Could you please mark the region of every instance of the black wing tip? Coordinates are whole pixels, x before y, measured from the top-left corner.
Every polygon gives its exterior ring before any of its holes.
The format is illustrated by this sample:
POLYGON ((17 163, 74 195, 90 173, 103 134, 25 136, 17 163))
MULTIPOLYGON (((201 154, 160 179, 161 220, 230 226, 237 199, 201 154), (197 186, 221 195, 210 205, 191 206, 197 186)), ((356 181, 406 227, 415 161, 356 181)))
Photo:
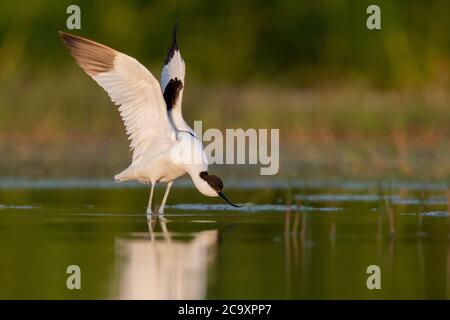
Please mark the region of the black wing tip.
POLYGON ((106 48, 106 46, 95 42, 89 39, 79 36, 63 31, 58 31, 59 36, 62 41, 69 47, 77 42, 90 43, 95 44, 99 46, 102 46, 106 48))
POLYGON ((178 18, 177 18, 174 25, 172 35, 172 43, 165 59, 165 65, 167 65, 173 57, 175 52, 179 50, 177 42, 177 34, 179 23, 179 22, 178 18))
POLYGON ((64 31, 58 31, 58 34, 61 39, 65 40, 76 39, 84 41, 92 41, 88 39, 80 36, 75 35, 64 31))
POLYGON ((59 37, 64 44, 68 49, 71 49, 73 47, 75 40, 76 42, 77 37, 69 33, 62 31, 58 31, 58 33, 59 37))
POLYGON ((69 39, 75 37, 75 36, 69 33, 62 31, 58 31, 58 34, 61 40, 63 40, 65 42, 69 39))

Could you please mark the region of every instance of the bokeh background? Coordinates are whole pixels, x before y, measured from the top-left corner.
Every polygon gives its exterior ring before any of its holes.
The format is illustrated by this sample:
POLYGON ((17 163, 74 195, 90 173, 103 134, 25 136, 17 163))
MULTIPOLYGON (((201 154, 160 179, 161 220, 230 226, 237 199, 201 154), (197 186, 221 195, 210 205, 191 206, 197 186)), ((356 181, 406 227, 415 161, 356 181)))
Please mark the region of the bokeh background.
MULTIPOLYGON (((148 273, 173 280, 178 295, 182 276, 171 268, 188 265, 188 291, 193 291, 195 269, 207 285, 207 299, 284 299, 346 298, 355 299, 450 299, 449 175, 450 171, 450 0, 361 0, 195 1, 165 0, 151 1, 1 0, 0 11, 0 298, 63 299, 101 299, 122 297, 120 287, 116 288, 128 262, 134 262, 148 273), (215 165, 209 171, 224 178, 227 197, 246 206, 240 211, 227 211, 220 199, 201 196, 190 181, 178 182, 169 197, 167 226, 174 242, 190 243, 190 237, 204 231, 218 231, 207 273, 196 255, 191 266, 185 256, 162 255, 166 252, 191 252, 185 246, 172 250, 136 251, 145 261, 169 261, 163 272, 118 250, 117 241, 150 239, 145 212, 150 187, 113 183, 113 176, 128 165, 131 157, 121 119, 105 92, 78 67, 58 37, 58 30, 66 30, 66 8, 73 3, 81 6, 81 30, 72 32, 98 41, 137 58, 159 78, 175 21, 179 20, 179 46, 188 67, 183 108, 186 121, 203 120, 203 128, 280 128, 281 160, 279 176, 260 177, 259 166, 215 165), (81 265, 83 290, 67 291, 65 269, 72 264, 81 265), (366 290, 367 265, 381 265, 383 290, 366 290), (381 6, 382 30, 366 29, 366 9, 371 3, 381 6)), ((165 189, 161 183, 153 199, 158 207, 165 189)), ((156 292, 153 282, 138 277, 138 283, 156 292)), ((156 225, 157 241, 162 235, 163 227, 156 225)))
MULTIPOLYGON (((277 1, 38 1, 7 0, 0 3, 0 176, 34 178, 111 177, 129 164, 130 155, 120 117, 105 93, 77 66, 58 37, 57 30, 66 30, 66 6, 77 3, 81 8, 81 29, 73 32, 108 45, 137 58, 158 78, 171 40, 171 30, 177 18, 180 22, 179 45, 188 67, 183 110, 188 123, 202 119, 204 128, 280 128, 281 158, 280 178, 344 178, 359 179, 389 177, 417 180, 446 180, 450 171, 450 93, 450 35, 448 27, 450 2, 445 0, 425 1, 375 1, 381 8, 382 30, 366 29, 366 9, 373 1, 332 0, 302 1, 287 0, 277 1)), ((224 172, 230 176, 258 176, 258 167, 246 169, 239 166, 215 166, 215 170, 224 172)))

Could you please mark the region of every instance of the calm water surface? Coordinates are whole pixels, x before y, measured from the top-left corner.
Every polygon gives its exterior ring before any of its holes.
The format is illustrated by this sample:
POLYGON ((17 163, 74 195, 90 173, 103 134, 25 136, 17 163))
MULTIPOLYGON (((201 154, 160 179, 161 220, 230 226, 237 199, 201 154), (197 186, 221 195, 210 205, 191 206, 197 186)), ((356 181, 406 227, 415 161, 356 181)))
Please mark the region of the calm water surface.
MULTIPOLYGON (((240 210, 223 205, 219 199, 207 199, 183 185, 172 189, 164 217, 148 217, 144 214, 149 190, 141 187, 118 187, 104 182, 82 183, 18 183, 9 181, 0 185, 0 298, 65 299, 225 299, 229 298, 256 299, 303 299, 354 298, 359 299, 450 298, 450 229, 446 187, 439 184, 392 183, 381 187, 376 183, 296 183, 288 189, 278 185, 251 184, 227 190, 230 198, 239 203, 249 203, 240 210), (81 290, 68 290, 66 269, 70 264, 81 267, 81 290), (381 269, 381 290, 367 290, 368 265, 378 265, 381 269)), ((158 189, 156 195, 157 203, 162 198, 163 189, 158 189)))

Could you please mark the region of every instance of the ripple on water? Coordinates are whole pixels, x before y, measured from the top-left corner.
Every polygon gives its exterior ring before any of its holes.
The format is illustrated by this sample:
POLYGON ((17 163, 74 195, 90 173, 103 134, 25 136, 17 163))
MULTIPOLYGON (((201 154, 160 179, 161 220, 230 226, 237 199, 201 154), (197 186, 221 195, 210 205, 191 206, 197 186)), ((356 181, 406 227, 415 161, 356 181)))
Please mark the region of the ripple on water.
POLYGON ((175 205, 167 205, 166 207, 178 210, 207 211, 230 211, 263 212, 286 212, 289 208, 294 211, 326 211, 330 212, 341 211, 343 208, 329 207, 316 207, 292 205, 289 207, 285 205, 261 204, 247 204, 242 207, 238 208, 232 207, 226 204, 177 204, 175 205))
POLYGON ((432 212, 427 212, 419 213, 424 216, 435 217, 448 217, 449 215, 449 213, 445 211, 430 211, 432 212))
POLYGON ((28 205, 4 205, 0 204, 0 209, 14 209, 27 210, 32 209, 39 208, 39 207, 28 205))
POLYGON ((444 197, 430 197, 424 200, 417 198, 405 198, 398 196, 394 195, 392 196, 388 195, 368 194, 321 194, 301 195, 295 195, 295 199, 313 202, 375 202, 383 200, 389 200, 392 204, 407 205, 417 205, 421 204, 432 205, 443 205, 447 204, 447 199, 444 197))
MULTIPOLYGON (((446 183, 432 182, 427 183, 417 182, 404 182, 400 181, 394 182, 385 181, 381 182, 373 181, 366 182, 348 181, 304 181, 298 180, 289 182, 278 180, 273 180, 269 182, 265 180, 261 181, 252 181, 230 180, 227 183, 227 187, 242 190, 259 189, 268 187, 274 189, 284 189, 288 186, 296 188, 318 189, 327 188, 336 188, 341 190, 364 191, 380 187, 391 190, 402 190, 421 191, 425 190, 432 191, 443 191, 447 190, 446 183)), ((136 182, 120 183, 115 182, 113 178, 103 179, 77 179, 55 180, 32 180, 15 178, 3 179, 0 182, 0 189, 14 189, 18 188, 35 189, 100 188, 141 188, 146 186, 136 182)), ((176 182, 177 187, 186 188, 193 188, 192 182, 186 179, 176 182)))
POLYGON ((401 215, 410 216, 415 216, 419 215, 429 217, 449 217, 449 212, 445 211, 431 211, 429 212, 423 212, 419 213, 409 212, 401 213, 401 215))

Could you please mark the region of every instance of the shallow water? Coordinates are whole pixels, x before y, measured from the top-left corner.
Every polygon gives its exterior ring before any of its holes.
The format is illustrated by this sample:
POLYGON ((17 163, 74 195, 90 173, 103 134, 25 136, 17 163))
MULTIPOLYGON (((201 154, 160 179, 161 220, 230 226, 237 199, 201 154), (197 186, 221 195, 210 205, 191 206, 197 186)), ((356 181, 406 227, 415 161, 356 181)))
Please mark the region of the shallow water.
MULTIPOLYGON (((145 217, 148 189, 134 185, 115 185, 107 181, 31 182, 11 180, 0 182, 0 298, 115 299, 137 299, 182 298, 198 299, 245 298, 255 299, 354 298, 359 299, 450 298, 450 228, 445 185, 398 182, 389 184, 344 182, 292 182, 288 191, 283 184, 268 185, 263 183, 228 184, 228 196, 236 202, 247 204, 240 210, 225 205, 218 199, 208 199, 201 196, 187 184, 174 185, 164 217, 145 217), (81 269, 81 290, 68 290, 66 267, 77 264, 81 269), (368 265, 379 265, 381 272, 381 290, 369 290, 366 285, 368 265)), ((154 199, 159 202, 164 190, 158 189, 154 199)))

